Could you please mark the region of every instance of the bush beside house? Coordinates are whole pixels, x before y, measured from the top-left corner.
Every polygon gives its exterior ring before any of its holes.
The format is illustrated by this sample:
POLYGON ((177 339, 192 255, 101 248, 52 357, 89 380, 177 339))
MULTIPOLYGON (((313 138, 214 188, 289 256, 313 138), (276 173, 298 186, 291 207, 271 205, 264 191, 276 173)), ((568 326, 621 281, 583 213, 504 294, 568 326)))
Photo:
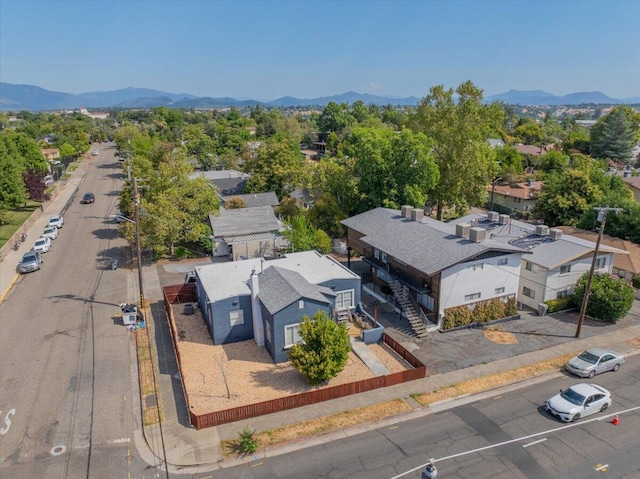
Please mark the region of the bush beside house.
MULTIPOLYGON (((635 293, 632 286, 629 282, 610 273, 595 273, 592 279, 591 290, 587 305, 586 314, 593 319, 614 323, 627 314, 631 308, 635 297, 635 293)), ((586 273, 576 282, 575 295, 576 304, 582 304, 586 287, 588 273, 586 273)))
POLYGON ((547 313, 549 314, 573 308, 578 304, 575 300, 575 295, 569 295, 562 298, 548 300, 544 303, 549 307, 547 313))
POLYGON ((516 304, 516 299, 511 297, 506 302, 498 298, 478 303, 472 309, 467 305, 463 305, 451 308, 445 310, 445 315, 442 328, 444 330, 464 326, 475 323, 485 323, 490 321, 507 317, 513 316, 517 313, 516 304))

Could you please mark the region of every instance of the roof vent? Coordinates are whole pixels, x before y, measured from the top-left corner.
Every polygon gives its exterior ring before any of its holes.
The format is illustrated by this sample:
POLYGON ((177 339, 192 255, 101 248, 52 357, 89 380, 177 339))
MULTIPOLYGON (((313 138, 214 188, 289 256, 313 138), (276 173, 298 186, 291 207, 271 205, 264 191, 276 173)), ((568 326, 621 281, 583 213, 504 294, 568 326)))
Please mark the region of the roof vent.
POLYGON ((535 186, 535 179, 529 178, 527 181, 527 186, 531 187, 535 186))
POLYGON ((499 223, 503 225, 508 224, 509 222, 510 216, 507 214, 503 214, 499 215, 499 223))
POLYGON ((546 225, 536 225, 535 232, 536 235, 541 236, 548 236, 549 234, 549 227, 546 225))
POLYGON ((496 211, 489 211, 487 215, 489 221, 494 222, 498 221, 499 213, 496 211))
POLYGON ((456 225, 456 234, 459 238, 460 237, 468 238, 471 225, 467 223, 459 223, 457 224, 456 225))
POLYGON ((424 215, 424 210, 420 208, 413 208, 415 209, 411 209, 411 219, 415 221, 420 221, 423 219, 424 215))
POLYGON ((562 230, 558 229, 550 229, 549 232, 549 236, 554 240, 560 240, 562 236, 562 230))
POLYGON ((403 205, 401 208, 401 216, 405 218, 410 218, 411 216, 411 211, 413 208, 413 206, 409 205, 403 205))
POLYGON ((478 227, 474 227, 469 229, 469 239, 474 242, 483 242, 486 236, 486 231, 484 228, 478 227))

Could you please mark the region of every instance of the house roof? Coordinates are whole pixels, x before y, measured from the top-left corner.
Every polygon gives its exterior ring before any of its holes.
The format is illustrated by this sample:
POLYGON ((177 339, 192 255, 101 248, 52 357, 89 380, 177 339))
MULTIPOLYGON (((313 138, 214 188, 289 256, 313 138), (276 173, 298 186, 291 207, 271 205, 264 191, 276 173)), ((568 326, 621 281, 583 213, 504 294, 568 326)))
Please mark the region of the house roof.
POLYGON ((635 189, 640 189, 640 176, 630 176, 628 177, 623 177, 623 181, 631 187, 635 189))
POLYGON ((190 174, 190 178, 202 177, 207 179, 218 188, 219 194, 225 196, 243 194, 245 186, 251 175, 235 170, 214 170, 212 171, 201 171, 190 174))
MULTIPOLYGON (((626 251, 629 254, 614 254, 614 267, 621 270, 630 272, 634 275, 640 272, 640 245, 634 243, 629 241, 603 234, 601 241, 601 246, 604 245, 626 251)), ((598 233, 594 231, 583 230, 572 226, 560 226, 557 228, 565 233, 576 237, 595 242, 597 239, 598 233)))
MULTIPOLYGON (((519 246, 532 253, 525 258, 528 261, 548 269, 553 269, 591 253, 595 250, 595 242, 590 241, 566 234, 562 234, 556 241, 549 236, 540 236, 535 234, 536 225, 526 223, 511 219, 507 224, 489 221, 487 215, 477 214, 471 214, 455 220, 456 223, 467 223, 487 229, 487 233, 493 240, 519 246)), ((603 253, 614 253, 627 254, 622 250, 601 244, 599 251, 603 253)))
POLYGON ((323 255, 315 251, 285 254, 282 258, 267 261, 257 258, 225 263, 218 263, 196 266, 196 270, 206 295, 209 301, 218 301, 232 297, 250 294, 249 280, 253 271, 259 273, 273 266, 298 272, 308 283, 319 284, 339 279, 357 279, 359 276, 329 256, 323 255))
POLYGON ((489 239, 482 242, 476 242, 455 235, 455 224, 442 222, 425 216, 421 221, 414 221, 408 218, 402 217, 399 210, 383 208, 377 208, 341 221, 344 225, 363 234, 362 241, 431 276, 442 270, 490 251, 501 251, 509 253, 526 252, 521 248, 489 239))
POLYGON ((209 217, 213 232, 213 237, 220 237, 244 235, 279 231, 280 224, 274 213, 273 209, 269 206, 261 206, 261 207, 226 210, 221 208, 217 216, 210 213, 209 217))
POLYGON ((247 207, 272 206, 270 207, 278 206, 280 203, 275 192, 268 192, 266 193, 242 194, 221 196, 221 198, 224 202, 228 201, 233 198, 241 198, 245 203, 247 207))
POLYGON ((326 304, 331 304, 326 295, 336 296, 331 289, 313 284, 308 281, 298 272, 282 268, 275 266, 267 268, 263 273, 258 275, 260 289, 259 294, 259 298, 265 307, 272 315, 285 308, 299 299, 306 298, 326 304))
POLYGON ((538 155, 543 155, 547 153, 545 149, 542 147, 534 145, 528 145, 517 144, 515 147, 517 151, 523 154, 538 155))
POLYGON ((277 236, 273 233, 260 233, 256 234, 245 235, 231 236, 224 236, 223 238, 225 242, 229 245, 238 244, 242 244, 257 241, 271 241, 277 236))
POLYGON ((541 181, 533 181, 530 183, 526 182, 518 183, 514 186, 508 185, 502 185, 496 184, 494 188, 493 184, 487 186, 487 191, 498 195, 509 196, 526 200, 531 199, 535 199, 542 188, 544 183, 541 181))

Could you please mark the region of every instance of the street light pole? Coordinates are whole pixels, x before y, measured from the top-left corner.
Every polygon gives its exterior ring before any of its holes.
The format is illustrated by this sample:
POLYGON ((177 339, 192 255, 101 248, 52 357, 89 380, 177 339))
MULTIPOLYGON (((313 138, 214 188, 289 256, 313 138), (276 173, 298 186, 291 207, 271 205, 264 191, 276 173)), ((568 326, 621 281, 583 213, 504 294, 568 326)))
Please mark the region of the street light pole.
POLYGON ((134 216, 135 230, 138 270, 139 291, 140 297, 140 310, 144 312, 145 304, 144 291, 143 287, 142 270, 141 245, 140 241, 139 218, 140 196, 138 192, 137 178, 133 177, 134 209, 134 216))

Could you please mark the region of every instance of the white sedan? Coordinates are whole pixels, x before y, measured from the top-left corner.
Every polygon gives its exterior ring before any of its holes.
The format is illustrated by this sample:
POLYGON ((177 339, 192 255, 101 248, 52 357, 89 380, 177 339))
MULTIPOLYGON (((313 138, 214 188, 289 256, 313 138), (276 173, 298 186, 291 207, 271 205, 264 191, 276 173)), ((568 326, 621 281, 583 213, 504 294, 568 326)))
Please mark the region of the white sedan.
POLYGON ((44 237, 40 237, 34 244, 33 249, 41 253, 45 253, 49 251, 51 244, 51 240, 48 238, 44 237))
POLYGON ((612 403, 612 395, 608 390, 601 386, 594 384, 581 383, 570 387, 549 399, 545 403, 545 409, 554 416, 565 422, 572 422, 598 412, 604 412, 612 403))
POLYGON ((59 229, 54 226, 47 226, 44 230, 42 236, 43 237, 50 238, 48 239, 55 240, 58 236, 58 230, 59 229))
POLYGON ((64 219, 62 215, 55 215, 57 216, 53 216, 49 219, 48 226, 54 226, 58 229, 62 227, 64 223, 64 219))

